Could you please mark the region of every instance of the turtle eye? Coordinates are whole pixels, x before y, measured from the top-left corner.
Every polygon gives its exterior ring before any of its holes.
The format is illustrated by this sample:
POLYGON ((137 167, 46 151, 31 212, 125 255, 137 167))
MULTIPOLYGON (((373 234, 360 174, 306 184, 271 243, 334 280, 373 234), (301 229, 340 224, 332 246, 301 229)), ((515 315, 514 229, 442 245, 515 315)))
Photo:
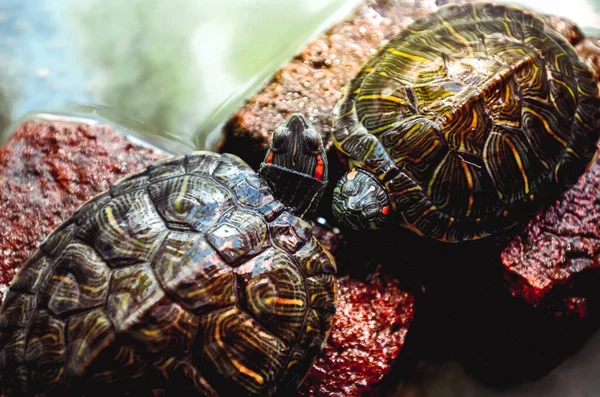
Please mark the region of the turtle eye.
POLYGON ((289 129, 288 129, 284 127, 279 128, 274 131, 271 142, 272 147, 277 150, 283 148, 283 147, 288 139, 290 133, 289 129))
POLYGON ((343 184, 342 189, 342 194, 347 197, 349 197, 357 194, 359 189, 359 184, 353 181, 349 180, 343 184))
POLYGON ((303 132, 303 140, 305 144, 307 149, 312 152, 315 152, 320 151, 321 147, 321 140, 317 133, 313 130, 312 129, 308 129, 303 132))

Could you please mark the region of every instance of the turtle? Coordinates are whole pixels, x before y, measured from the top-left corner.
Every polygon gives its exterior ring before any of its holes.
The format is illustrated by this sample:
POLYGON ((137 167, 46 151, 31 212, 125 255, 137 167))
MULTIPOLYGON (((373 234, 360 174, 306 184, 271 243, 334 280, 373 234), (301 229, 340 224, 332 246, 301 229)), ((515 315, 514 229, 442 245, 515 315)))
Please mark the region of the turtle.
POLYGON ((167 158, 114 183, 109 190, 91 199, 49 235, 13 278, 0 310, 0 390, 9 396, 93 396, 118 395, 261 396, 290 395, 299 385, 330 334, 337 301, 336 263, 332 256, 311 233, 311 225, 305 218, 311 215, 327 183, 327 162, 320 136, 302 115, 296 114, 275 130, 264 160, 257 173, 236 155, 198 152, 167 158))
POLYGON ((388 231, 406 228, 422 236, 444 242, 458 242, 478 239, 493 235, 519 224, 572 186, 595 159, 600 128, 600 99, 594 74, 580 59, 566 39, 550 28, 531 10, 509 5, 485 3, 447 5, 411 24, 378 50, 346 85, 341 100, 334 106, 332 141, 349 168, 334 187, 332 207, 335 218, 349 229, 363 230, 376 229, 388 231))

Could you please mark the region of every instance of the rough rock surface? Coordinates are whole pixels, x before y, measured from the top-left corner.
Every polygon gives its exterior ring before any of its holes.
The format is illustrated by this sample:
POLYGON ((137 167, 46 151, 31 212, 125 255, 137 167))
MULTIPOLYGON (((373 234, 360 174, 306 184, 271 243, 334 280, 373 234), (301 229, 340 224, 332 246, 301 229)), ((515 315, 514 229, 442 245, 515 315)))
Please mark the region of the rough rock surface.
POLYGON ((412 295, 400 289, 395 279, 378 273, 373 273, 364 282, 346 276, 339 279, 339 301, 332 332, 322 354, 318 357, 299 392, 301 397, 332 396, 359 397, 371 392, 389 371, 404 344, 406 335, 414 317, 414 299, 412 295))
MULTIPOLYGON (((591 292, 584 287, 590 280, 580 280, 574 276, 591 269, 600 268, 600 157, 595 162, 574 187, 552 205, 537 215, 517 234, 512 233, 501 253, 501 260, 507 272, 506 276, 512 293, 537 306, 546 306, 558 315, 576 315, 583 318, 588 314, 587 299, 591 292)), ((593 277, 597 282, 599 277, 593 277)))
POLYGON ((30 121, 19 126, 5 146, 0 151, 0 230, 0 285, 6 287, 19 266, 37 247, 44 237, 89 198, 107 189, 109 185, 126 174, 142 169, 166 154, 133 144, 111 128, 103 125, 83 125, 66 122, 30 121))
POLYGON ((597 75, 600 76, 600 37, 587 37, 577 43, 575 47, 578 53, 586 63, 588 65, 593 69, 594 69, 597 75))

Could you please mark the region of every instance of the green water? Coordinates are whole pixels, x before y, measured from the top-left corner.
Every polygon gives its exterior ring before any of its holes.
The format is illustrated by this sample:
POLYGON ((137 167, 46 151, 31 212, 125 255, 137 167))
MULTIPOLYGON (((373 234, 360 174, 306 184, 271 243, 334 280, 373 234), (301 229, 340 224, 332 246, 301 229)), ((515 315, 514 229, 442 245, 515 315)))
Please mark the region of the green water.
MULTIPOLYGON (((182 138, 190 147, 203 148, 208 133, 216 128, 271 77, 274 71, 291 57, 313 36, 347 14, 359 0, 151 0, 0 0, 0 127, 30 111, 64 109, 74 103, 101 104, 129 118, 143 121, 156 130, 182 138)), ((586 32, 600 33, 600 0, 573 0, 567 1, 523 0, 518 2, 543 11, 566 15, 581 25, 586 32)))
POLYGON ((115 1, 94 0, 78 3, 73 12, 73 20, 79 36, 79 50, 92 72, 90 88, 102 102, 130 116, 138 118, 157 127, 192 140, 196 148, 203 148, 206 135, 220 124, 272 75, 279 66, 294 55, 310 37, 347 12, 356 0, 243 0, 199 1, 175 0, 168 2, 156 2, 149 8, 147 0, 115 1), (106 21, 110 21, 111 29, 106 29, 106 21))

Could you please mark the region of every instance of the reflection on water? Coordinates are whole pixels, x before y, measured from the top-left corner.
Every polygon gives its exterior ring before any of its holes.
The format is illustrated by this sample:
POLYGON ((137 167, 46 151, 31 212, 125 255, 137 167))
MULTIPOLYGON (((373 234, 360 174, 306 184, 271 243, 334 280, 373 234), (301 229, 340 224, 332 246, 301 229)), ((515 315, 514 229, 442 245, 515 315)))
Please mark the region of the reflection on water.
MULTIPOLYGON (((12 104, 12 116, 20 115, 29 110, 59 108, 67 101, 87 102, 93 99, 86 90, 86 81, 78 59, 74 51, 72 36, 65 27, 64 9, 71 1, 65 0, 27 1, 19 0, 0 0, 0 89, 12 104)), ((4 101, 8 105, 0 105, 0 110, 4 115, 4 120, 9 109, 8 102, 4 101)))
MULTIPOLYGON (((42 0, 38 1, 0 0, 0 89, 13 105, 1 100, 0 112, 17 117, 30 110, 59 110, 69 103, 103 103, 122 113, 178 135, 193 137, 197 147, 203 147, 205 135, 221 123, 288 58, 292 56, 310 36, 347 12, 358 0, 246 0, 196 1, 180 0, 148 2, 144 0, 121 1, 117 0, 42 0)), ((524 0, 519 2, 545 11, 567 15, 586 28, 600 27, 600 16, 594 11, 600 0, 575 0, 569 1, 524 0)))
POLYGON ((250 0, 194 1, 180 0, 152 2, 152 7, 147 1, 55 0, 38 1, 0 0, 0 81, 5 85, 0 87, 13 101, 12 116, 17 117, 31 110, 54 110, 63 108, 65 104, 99 102, 114 108, 119 112, 149 123, 160 129, 172 131, 187 137, 200 134, 195 140, 200 148, 204 143, 203 136, 235 110, 252 89, 258 86, 274 72, 279 65, 294 54, 311 34, 327 25, 327 21, 346 13, 357 0, 250 0))

